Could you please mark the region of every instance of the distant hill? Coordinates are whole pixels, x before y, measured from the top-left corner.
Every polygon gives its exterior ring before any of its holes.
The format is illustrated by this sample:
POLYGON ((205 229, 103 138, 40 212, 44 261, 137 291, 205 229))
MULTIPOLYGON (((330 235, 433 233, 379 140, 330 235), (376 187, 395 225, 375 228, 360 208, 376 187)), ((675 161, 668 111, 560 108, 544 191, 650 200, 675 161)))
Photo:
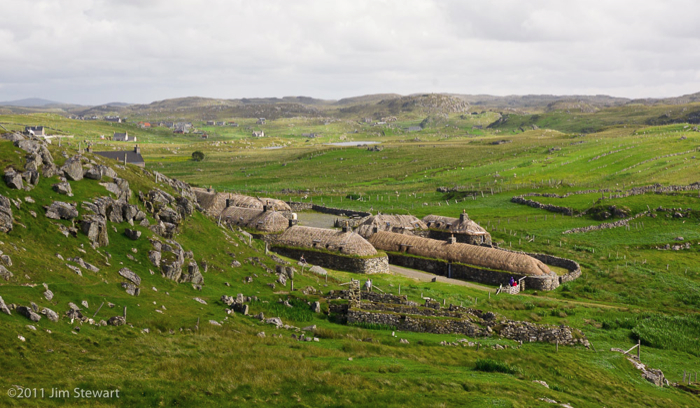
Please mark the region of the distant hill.
POLYGON ((24 98, 26 99, 16 100, 12 101, 0 102, 0 106, 5 106, 28 107, 41 107, 51 105, 60 105, 64 103, 38 98, 24 98))

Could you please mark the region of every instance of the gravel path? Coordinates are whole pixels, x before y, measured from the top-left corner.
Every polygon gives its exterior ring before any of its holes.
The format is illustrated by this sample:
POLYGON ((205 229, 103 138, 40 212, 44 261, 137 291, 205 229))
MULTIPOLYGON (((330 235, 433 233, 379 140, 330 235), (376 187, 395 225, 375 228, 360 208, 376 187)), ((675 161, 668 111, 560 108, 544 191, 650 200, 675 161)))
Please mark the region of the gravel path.
POLYGON ((391 272, 421 281, 429 282, 436 277, 438 282, 448 283, 472 288, 495 293, 496 289, 490 287, 477 284, 470 282, 454 279, 443 277, 420 271, 401 267, 390 264, 389 268, 391 272))

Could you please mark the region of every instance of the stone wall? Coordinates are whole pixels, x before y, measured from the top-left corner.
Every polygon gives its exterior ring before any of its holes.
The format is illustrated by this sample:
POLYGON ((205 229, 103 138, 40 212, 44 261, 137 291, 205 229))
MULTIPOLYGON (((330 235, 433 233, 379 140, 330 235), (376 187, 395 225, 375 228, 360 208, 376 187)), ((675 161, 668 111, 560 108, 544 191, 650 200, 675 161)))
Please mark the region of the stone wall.
POLYGON ((575 212, 571 208, 553 205, 551 204, 545 204, 532 200, 526 199, 521 196, 512 197, 511 202, 515 203, 529 206, 533 208, 542 209, 546 211, 572 216, 575 212))
POLYGON ((293 259, 300 259, 302 254, 309 264, 318 265, 325 268, 367 274, 388 273, 388 258, 386 255, 369 258, 361 258, 351 257, 335 254, 314 251, 310 249, 305 250, 272 245, 269 250, 293 259))
POLYGON ((347 314, 347 324, 374 324, 392 327, 398 330, 425 333, 448 334, 457 333, 472 337, 480 337, 487 336, 490 331, 489 329, 483 329, 475 324, 467 320, 463 320, 446 318, 438 319, 424 318, 413 315, 403 315, 391 313, 381 313, 354 309, 350 309, 347 314))
MULTIPOLYGON (((548 265, 564 268, 568 270, 568 273, 558 278, 560 284, 572 281, 581 276, 582 272, 580 265, 575 261, 568 259, 546 254, 532 253, 517 251, 501 248, 501 250, 530 256, 548 265)), ((526 288, 529 287, 526 282, 526 288)))
POLYGON ((350 217, 365 217, 373 215, 369 212, 357 211, 348 209, 344 209, 329 207, 324 206, 311 203, 307 203, 297 202, 288 201, 287 203, 292 209, 292 211, 306 211, 310 210, 322 213, 337 215, 344 215, 350 217))
POLYGON ((515 280, 525 277, 526 288, 538 290, 551 290, 556 289, 559 285, 559 281, 558 277, 546 276, 541 277, 535 276, 528 276, 509 272, 483 269, 456 263, 450 263, 444 260, 420 258, 391 252, 393 253, 388 253, 390 263, 396 265, 424 271, 438 275, 456 279, 477 282, 492 285, 507 285, 512 276, 515 280))

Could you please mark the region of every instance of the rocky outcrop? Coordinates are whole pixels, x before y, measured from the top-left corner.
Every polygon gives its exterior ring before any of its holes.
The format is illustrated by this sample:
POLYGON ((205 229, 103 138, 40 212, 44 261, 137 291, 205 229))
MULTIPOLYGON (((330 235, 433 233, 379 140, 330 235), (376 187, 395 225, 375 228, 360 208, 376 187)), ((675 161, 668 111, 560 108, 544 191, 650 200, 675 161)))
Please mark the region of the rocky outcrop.
POLYGON ((11 312, 9 308, 5 303, 2 297, 0 295, 0 312, 4 313, 8 315, 11 315, 11 312))
POLYGON ((123 200, 127 201, 131 198, 132 192, 130 189, 128 181, 122 178, 114 177, 111 182, 105 183, 100 183, 100 185, 104 186, 108 191, 116 195, 118 200, 123 200))
POLYGON ((24 306, 19 306, 15 309, 19 314, 25 317, 34 322, 38 322, 41 320, 41 316, 35 312, 32 308, 24 306))
POLYGON ((60 194, 66 195, 70 197, 72 197, 73 196, 72 189, 70 185, 67 181, 65 181, 52 185, 52 190, 60 194))
POLYGON ((43 308, 41 312, 42 315, 46 316, 49 320, 53 322, 57 322, 59 320, 59 316, 56 312, 52 310, 47 308, 43 308))
POLYGON ((1 264, 0 267, 0 278, 1 278, 7 281, 14 276, 13 275, 13 274, 3 266, 1 264))
POLYGON ((80 223, 82 233, 86 235, 94 248, 109 246, 109 240, 105 217, 98 215, 86 215, 80 223))
POLYGON ((5 171, 4 176, 4 180, 8 187, 12 189, 24 189, 24 186, 22 174, 15 171, 15 170, 11 168, 6 170, 5 171))
POLYGON ((129 239, 133 240, 137 240, 140 238, 141 234, 141 232, 137 230, 127 229, 129 228, 125 229, 125 234, 129 239))
POLYGON ((122 316, 115 316, 113 317, 112 317, 107 321, 108 325, 115 326, 121 326, 126 324, 126 319, 122 316))
POLYGON ((0 232, 9 233, 13 228, 13 224, 14 220, 11 205, 11 201, 6 197, 0 194, 0 232))
POLYGON ((193 253, 184 251, 180 244, 172 240, 168 240, 164 243, 154 239, 151 242, 153 249, 149 253, 149 259, 153 265, 160 268, 163 277, 181 283, 188 282, 199 285, 203 283, 204 279, 197 264, 193 259, 193 253))
POLYGON ((135 273, 129 269, 127 268, 123 268, 118 271, 119 275, 127 279, 136 285, 139 286, 141 282, 141 278, 135 273))
POLYGON ((71 220, 79 216, 77 209, 73 206, 67 203, 66 202, 53 202, 50 206, 45 206, 46 214, 46 218, 57 219, 71 220))
POLYGON ((73 181, 78 181, 83 179, 82 157, 77 155, 68 159, 60 169, 63 173, 66 178, 73 181))
POLYGON ((84 171, 84 178, 95 180, 100 180, 104 177, 108 177, 115 178, 118 176, 116 172, 108 166, 102 165, 95 165, 84 171))

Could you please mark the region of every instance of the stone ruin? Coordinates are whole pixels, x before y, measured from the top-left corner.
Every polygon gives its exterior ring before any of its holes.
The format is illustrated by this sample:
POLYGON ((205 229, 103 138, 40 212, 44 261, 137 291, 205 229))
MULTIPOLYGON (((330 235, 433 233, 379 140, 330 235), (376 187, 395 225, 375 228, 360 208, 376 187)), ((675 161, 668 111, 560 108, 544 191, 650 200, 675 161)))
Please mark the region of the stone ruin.
POLYGON ((496 336, 522 342, 543 342, 569 346, 582 345, 588 348, 590 344, 585 335, 579 330, 564 325, 556 326, 535 324, 527 322, 509 320, 492 312, 452 305, 443 308, 438 301, 426 298, 424 306, 409 300, 407 296, 361 291, 359 280, 353 280, 347 290, 337 291, 330 291, 327 297, 330 302, 329 311, 339 322, 349 324, 371 324, 394 328, 395 330, 439 334, 461 334, 473 337, 487 337, 496 336))

